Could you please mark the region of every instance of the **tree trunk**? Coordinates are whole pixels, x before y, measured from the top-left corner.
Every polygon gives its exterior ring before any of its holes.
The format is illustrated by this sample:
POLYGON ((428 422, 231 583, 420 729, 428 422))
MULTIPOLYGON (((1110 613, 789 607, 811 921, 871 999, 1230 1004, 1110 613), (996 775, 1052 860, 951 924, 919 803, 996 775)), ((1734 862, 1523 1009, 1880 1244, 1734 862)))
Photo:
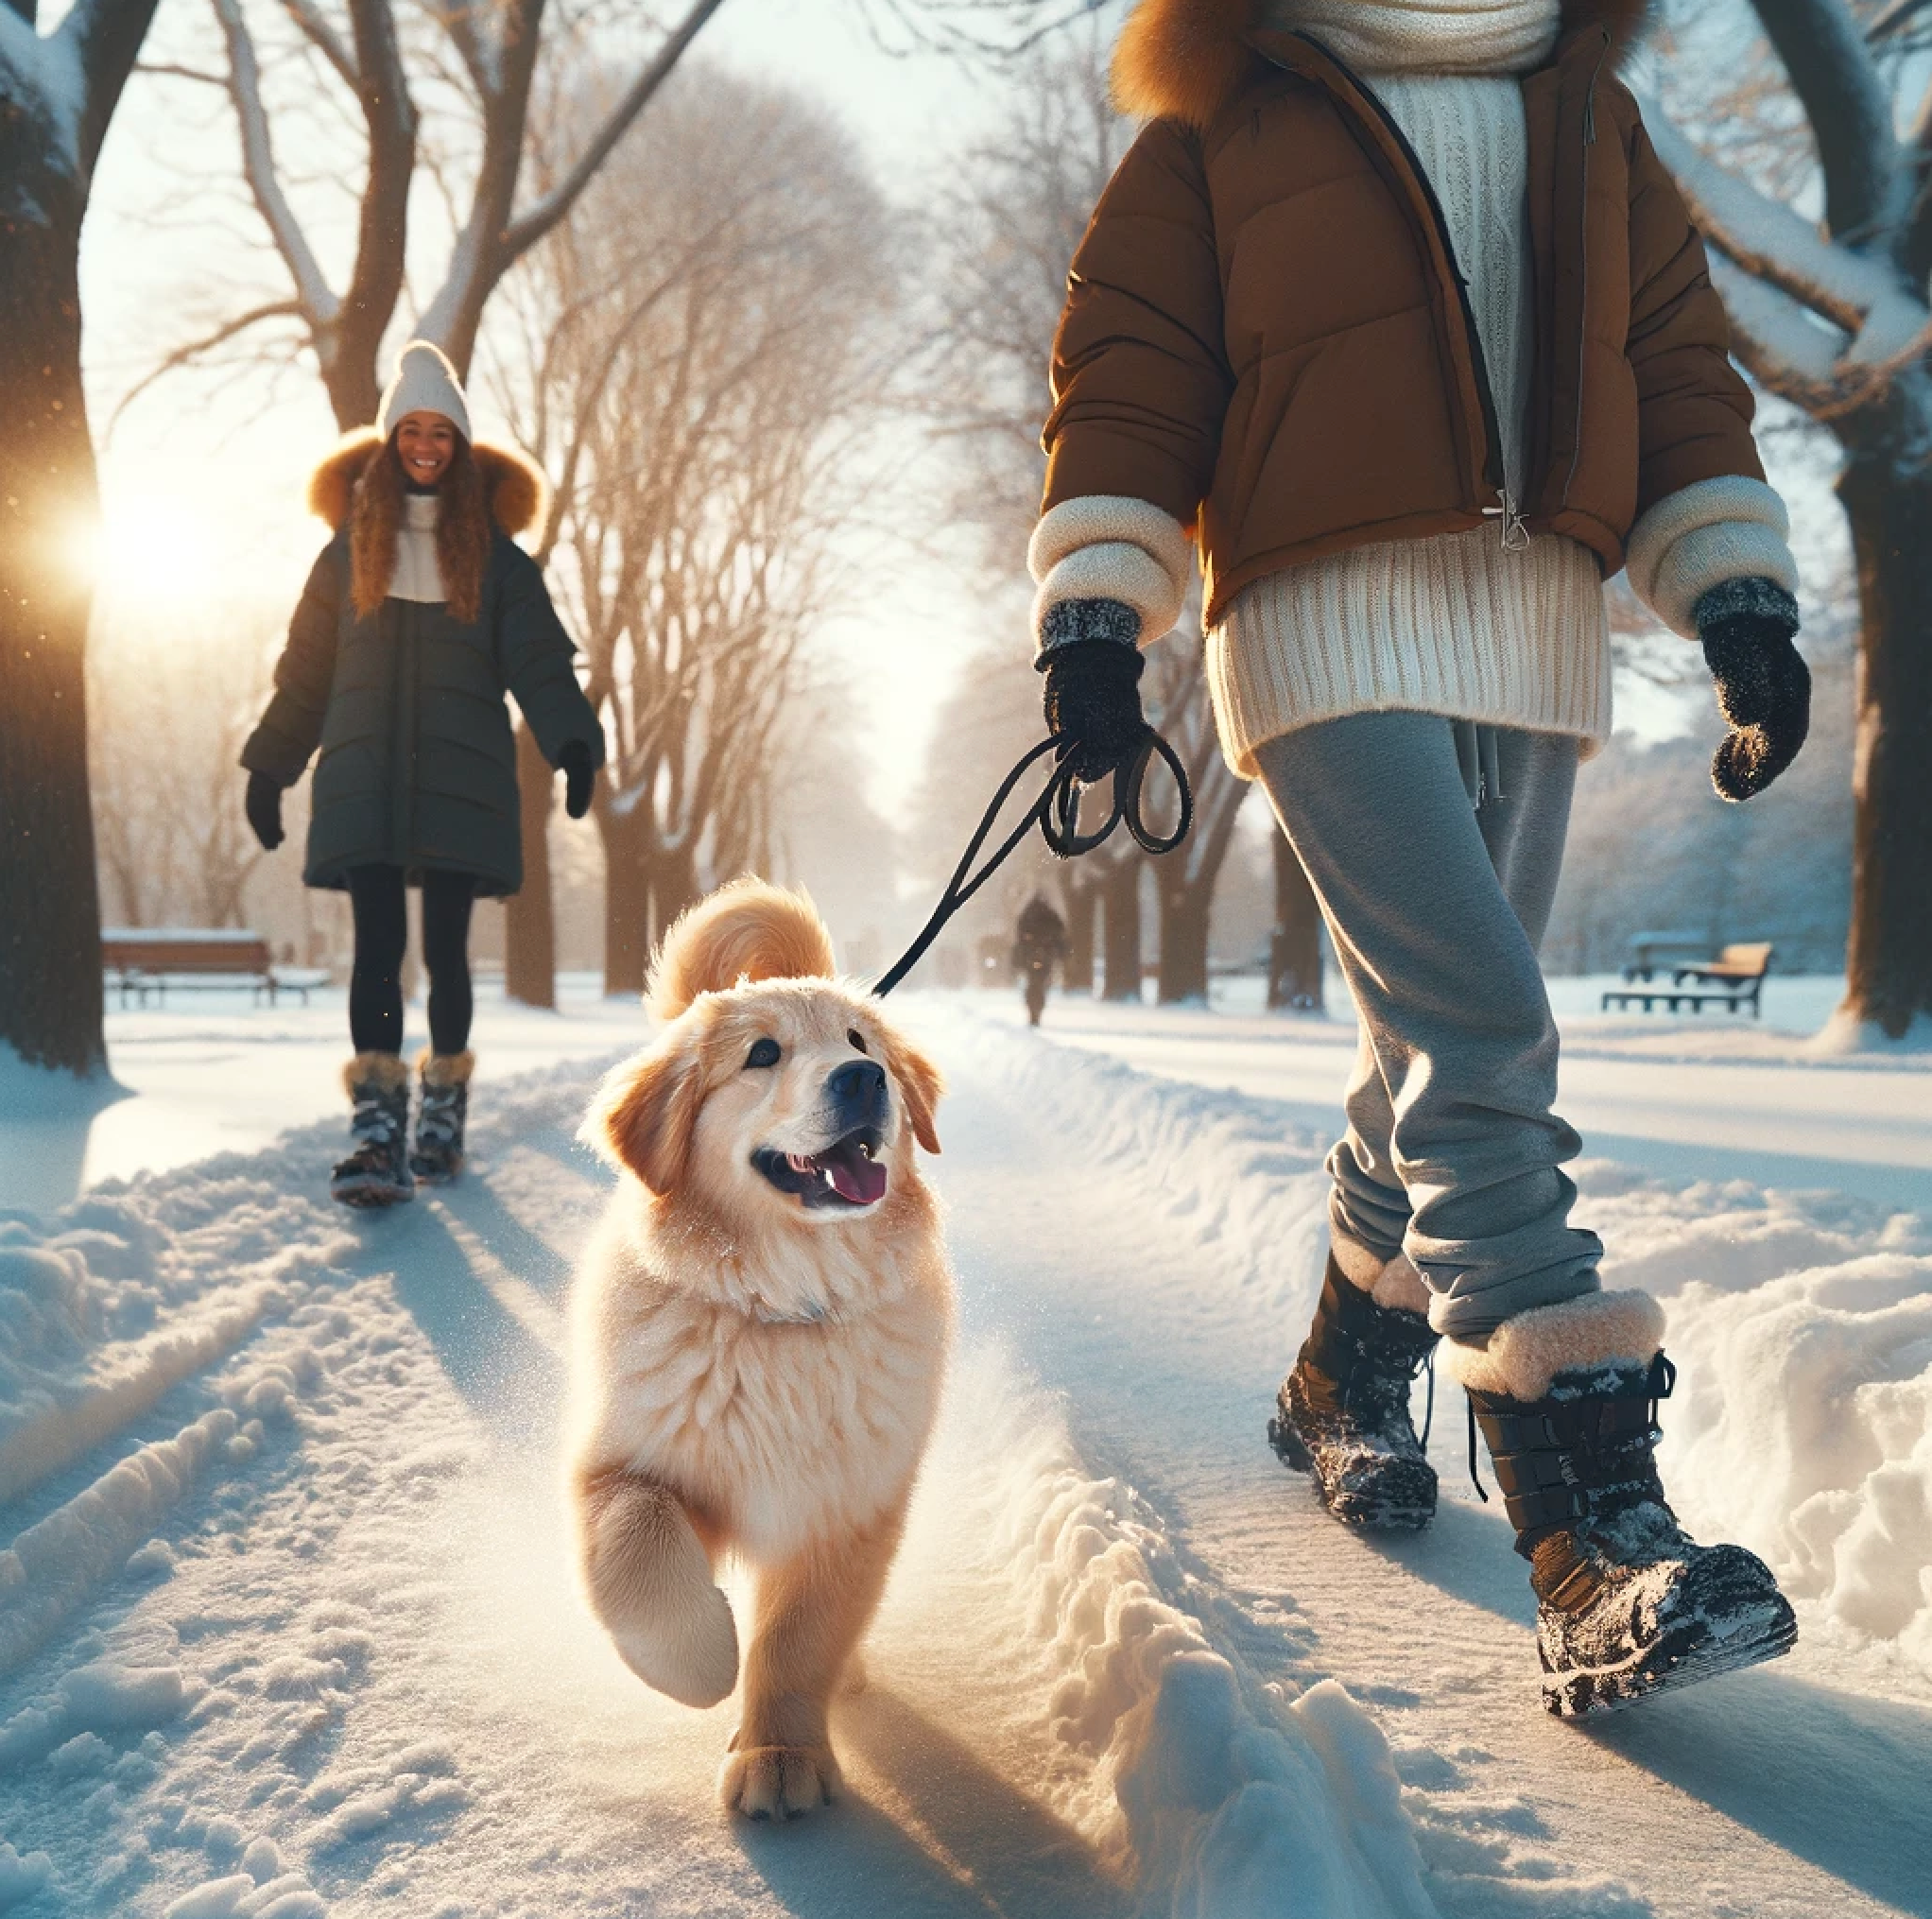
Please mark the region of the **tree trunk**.
POLYGON ((689 851, 660 856, 651 869, 652 943, 661 942, 675 919, 700 898, 703 890, 697 873, 695 856, 689 851))
POLYGON ((636 815, 620 815, 607 807, 598 809, 606 859, 604 990, 606 996, 641 996, 650 944, 651 887, 648 867, 643 856, 643 829, 636 815))
POLYGON ((1870 448, 1855 449, 1838 485, 1850 523, 1859 579, 1862 624, 1854 785, 1854 892, 1845 1011, 1898 1039, 1918 1016, 1932 1014, 1932 479, 1921 446, 1906 444, 1895 427, 1893 436, 1870 448))
POLYGON ((1320 910, 1306 875, 1285 835, 1277 828, 1273 841, 1275 916, 1270 938, 1267 1002, 1269 1010, 1319 1011, 1323 1005, 1323 989, 1320 910))
MULTIPOLYGON (((1160 922, 1160 951, 1158 966, 1158 998, 1163 1005, 1208 1002, 1211 905, 1215 875, 1190 881, 1184 870, 1169 874, 1157 865, 1160 922)), ((1179 853, 1169 856, 1179 866, 1184 856, 1179 853)))
POLYGON ((84 199, 79 186, 43 166, 22 145, 37 137, 32 116, 13 106, 0 115, 0 421, 5 421, 6 474, 0 492, 0 1038, 29 1063, 88 1075, 105 1065, 98 891, 88 772, 84 661, 92 586, 85 561, 98 511, 96 477, 81 384, 78 248, 84 199))
POLYGON ((1143 862, 1139 856, 1121 859, 1095 890, 1102 908, 1104 984, 1101 996, 1108 1001, 1138 1002, 1141 997, 1141 973, 1142 960, 1140 886, 1143 862))
POLYGON ((522 889, 506 903, 505 986, 507 997, 521 1004, 552 1010, 556 1007, 555 922, 547 832, 554 797, 554 778, 526 724, 519 722, 516 734, 517 769, 524 876, 522 889))
POLYGON ((1063 915, 1067 932, 1067 948, 1062 969, 1062 991, 1069 994, 1078 992, 1091 994, 1094 989, 1095 936, 1099 890, 1094 883, 1068 881, 1062 889, 1063 915))

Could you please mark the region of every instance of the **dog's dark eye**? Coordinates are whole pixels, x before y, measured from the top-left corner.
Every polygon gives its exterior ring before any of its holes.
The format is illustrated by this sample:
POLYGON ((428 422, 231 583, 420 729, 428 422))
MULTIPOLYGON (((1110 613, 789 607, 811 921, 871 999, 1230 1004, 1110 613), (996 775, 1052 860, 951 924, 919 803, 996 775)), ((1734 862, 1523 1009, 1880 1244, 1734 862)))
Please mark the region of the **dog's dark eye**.
POLYGON ((857 1029, 851 1029, 848 1033, 848 1040, 851 1046, 864 1055, 868 1050, 864 1038, 857 1029))
POLYGON ((753 1043, 747 1057, 746 1065, 751 1068, 768 1068, 777 1064, 781 1057, 781 1048, 776 1041, 768 1037, 761 1037, 753 1043))

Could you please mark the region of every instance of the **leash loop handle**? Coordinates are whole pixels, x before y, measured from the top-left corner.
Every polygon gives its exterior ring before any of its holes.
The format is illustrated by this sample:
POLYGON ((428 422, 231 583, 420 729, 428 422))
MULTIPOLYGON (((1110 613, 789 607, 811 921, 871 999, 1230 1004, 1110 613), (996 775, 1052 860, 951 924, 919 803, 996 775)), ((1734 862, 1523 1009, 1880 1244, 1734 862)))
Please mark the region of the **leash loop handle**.
POLYGON ((1081 786, 1071 767, 1078 740, 1051 735, 1031 748, 1007 775, 981 820, 929 919, 908 948, 872 988, 875 996, 884 997, 902 982, 949 922, 993 875, 1036 823, 1047 847, 1060 858, 1077 857, 1100 846, 1123 821, 1135 841, 1151 856, 1177 850, 1192 827, 1193 797, 1183 765, 1169 743, 1150 727, 1132 755, 1112 772, 1113 803, 1106 821, 1095 832, 1081 834, 1078 818, 1081 786), (1048 752, 1057 760, 1043 790, 1013 829, 975 873, 972 869, 1010 796, 1026 773, 1048 752), (1142 803, 1147 774, 1157 752, 1171 772, 1180 796, 1180 813, 1175 830, 1165 837, 1153 834, 1146 824, 1142 803))

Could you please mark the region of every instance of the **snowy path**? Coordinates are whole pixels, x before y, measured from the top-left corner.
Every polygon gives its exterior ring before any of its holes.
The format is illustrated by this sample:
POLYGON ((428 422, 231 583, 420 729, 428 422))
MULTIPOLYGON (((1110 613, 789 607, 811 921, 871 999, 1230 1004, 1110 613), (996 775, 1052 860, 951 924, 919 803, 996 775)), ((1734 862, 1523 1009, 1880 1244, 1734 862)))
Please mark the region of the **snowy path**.
MULTIPOLYGON (((1932 1213, 1932 1056, 1832 1061, 1807 1060, 1794 1036, 1736 1020, 1691 1022, 1594 1018, 1586 1013, 1564 1016, 1560 1110, 1583 1134, 1588 1151, 1666 1176, 1749 1180, 1786 1187, 1829 1187, 1872 1201, 1932 1213)), ((1318 1132, 1336 1126, 1356 1038, 1352 1018, 1233 1017, 1188 1009, 1117 1008, 1080 998, 1055 1001, 1047 1022, 1056 1041, 1107 1052, 1150 1073, 1283 1102, 1318 1132)), ((1017 1006, 1000 1005, 994 1016, 1018 1024, 1017 1006)), ((1583 996, 1560 991, 1580 982, 1553 981, 1560 1002, 1583 996)))
POLYGON ((1451 1502, 1432 1534, 1389 1551, 1339 1533, 1267 1452, 1259 1427, 1320 1271, 1319 1140, 1285 1107, 1172 1084, 935 1006, 907 1005, 954 1077, 940 1163, 964 1293, 962 1360, 913 1528, 843 1728, 853 1795, 835 1816, 779 1832, 723 1824, 709 1792, 730 1710, 692 1715, 645 1694, 605 1650, 570 1594, 549 1485, 561 1288, 601 1179, 569 1139, 593 1069, 568 1064, 484 1101, 474 1178, 399 1217, 347 1222, 310 1197, 337 1129, 82 1201, 49 1231, 0 1221, 0 1481, 9 1493, 0 1600, 0 1910, 281 1919, 359 1913, 1108 1914, 1140 1909, 1236 1916, 1932 1913, 1932 1264, 1923 1230, 1869 1208, 1655 1187, 1602 1168, 1586 1186, 1647 1279, 1675 1293, 1673 1341, 1699 1385, 1674 1417, 1672 1447, 1706 1449, 1709 1513, 1803 1574, 1803 1648, 1795 1659, 1582 1736, 1537 1711, 1527 1593, 1500 1520, 1458 1489, 1459 1420, 1444 1403, 1436 1446, 1451 1502), (1806 1459, 1758 1404, 1777 1365, 1808 1366, 1794 1422, 1829 1414, 1848 1435, 1806 1459), (1763 1471, 1740 1484, 1739 1421, 1764 1447, 1763 1471))

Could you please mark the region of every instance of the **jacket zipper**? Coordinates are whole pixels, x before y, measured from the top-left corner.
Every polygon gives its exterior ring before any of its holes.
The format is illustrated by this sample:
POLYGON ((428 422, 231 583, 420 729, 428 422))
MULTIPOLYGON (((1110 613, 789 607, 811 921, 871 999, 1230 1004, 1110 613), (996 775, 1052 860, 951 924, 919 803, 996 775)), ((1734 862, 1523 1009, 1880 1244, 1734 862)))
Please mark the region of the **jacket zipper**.
POLYGON ((1398 122, 1376 93, 1342 61, 1311 35, 1298 34, 1344 74, 1373 111, 1406 160, 1421 190, 1451 269, 1477 388, 1485 440, 1483 468, 1485 482, 1499 504, 1480 509, 1483 517, 1499 520, 1504 549, 1517 552, 1528 546, 1529 537, 1519 504, 1509 488, 1503 459, 1499 415, 1466 279, 1462 271, 1441 204, 1425 167, 1398 122))

